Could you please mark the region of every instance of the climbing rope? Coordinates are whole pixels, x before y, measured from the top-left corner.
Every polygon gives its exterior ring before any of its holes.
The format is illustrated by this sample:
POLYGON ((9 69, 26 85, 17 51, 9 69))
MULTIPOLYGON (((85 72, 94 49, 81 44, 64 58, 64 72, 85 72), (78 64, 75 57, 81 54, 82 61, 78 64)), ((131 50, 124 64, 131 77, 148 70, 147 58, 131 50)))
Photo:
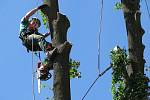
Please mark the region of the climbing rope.
MULTIPOLYGON (((34 46, 34 40, 33 42, 34 35, 32 38, 32 99, 35 100, 35 95, 34 82, 35 73, 34 66, 34 50, 33 52, 34 46)), ((38 6, 39 0, 38 0, 36 4, 36 6, 38 6)), ((36 18, 38 15, 38 10, 36 13, 36 18)))
POLYGON ((34 76, 35 78, 34 73, 34 54, 33 47, 34 43, 33 45, 33 38, 35 37, 32 37, 32 90, 33 100, 35 100, 35 96, 34 87, 34 76))
POLYGON ((101 39, 102 27, 103 13, 103 0, 101 0, 101 4, 100 13, 100 26, 98 34, 98 71, 100 75, 100 51, 101 43, 101 39))

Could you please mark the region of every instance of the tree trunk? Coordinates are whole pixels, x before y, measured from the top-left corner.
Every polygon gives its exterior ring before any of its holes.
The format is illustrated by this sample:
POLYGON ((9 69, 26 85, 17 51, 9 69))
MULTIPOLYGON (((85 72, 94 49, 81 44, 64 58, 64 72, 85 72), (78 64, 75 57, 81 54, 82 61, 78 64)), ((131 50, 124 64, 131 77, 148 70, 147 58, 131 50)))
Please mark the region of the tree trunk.
POLYGON ((57 20, 54 20, 52 25, 53 25, 54 32, 53 33, 53 38, 52 42, 53 46, 57 48, 59 53, 59 54, 56 58, 55 62, 53 66, 54 70, 54 81, 53 85, 54 89, 54 99, 57 100, 71 100, 70 91, 70 85, 69 68, 70 70, 69 65, 69 56, 71 48, 71 44, 68 42, 67 41, 67 29, 68 29, 70 25, 69 21, 66 16, 62 15, 63 14, 58 13, 57 18, 57 20))
POLYGON ((130 74, 136 72, 134 73, 139 72, 140 72, 144 74, 144 68, 145 60, 143 58, 144 47, 145 47, 142 43, 142 37, 144 33, 144 31, 141 26, 141 22, 140 17, 141 16, 140 7, 139 2, 140 4, 140 0, 122 0, 124 16, 125 20, 127 33, 128 39, 128 44, 129 58, 131 61, 131 62, 127 69, 128 69, 128 73, 130 77, 130 74))
POLYGON ((70 26, 70 23, 67 17, 66 16, 59 13, 58 4, 58 0, 46 0, 43 2, 49 5, 49 8, 42 11, 48 16, 49 22, 49 26, 51 33, 52 45, 56 48, 57 48, 59 54, 56 56, 53 65, 54 75, 53 88, 54 96, 54 100, 71 100, 70 86, 70 82, 69 71, 70 70, 69 65, 69 56, 72 45, 68 42, 67 41, 67 31, 70 26))
MULTIPOLYGON (((129 92, 133 91, 134 90, 133 87, 134 86, 137 84, 138 80, 136 80, 138 74, 141 73, 144 77, 144 67, 145 61, 143 57, 144 49, 145 47, 142 42, 142 37, 144 33, 144 31, 141 26, 141 20, 140 4, 140 0, 121 0, 121 2, 123 5, 123 9, 124 17, 126 25, 127 34, 128 40, 128 45, 129 61, 130 61, 129 64, 126 69, 129 77, 130 78, 126 85, 127 85, 128 91, 129 92)), ((146 100, 146 94, 145 97, 141 97, 140 95, 137 95, 135 100, 146 100)), ((130 97, 131 98, 127 98, 127 95, 130 95, 128 94, 127 93, 126 98, 124 99, 129 100, 134 100, 130 97)), ((145 84, 144 81, 143 84, 145 84)))

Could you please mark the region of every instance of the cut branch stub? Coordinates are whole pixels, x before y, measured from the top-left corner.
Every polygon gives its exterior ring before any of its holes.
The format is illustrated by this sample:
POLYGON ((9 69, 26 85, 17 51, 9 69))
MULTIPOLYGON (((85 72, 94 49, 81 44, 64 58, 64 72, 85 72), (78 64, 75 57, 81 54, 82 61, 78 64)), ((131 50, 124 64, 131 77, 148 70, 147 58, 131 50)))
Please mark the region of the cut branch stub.
POLYGON ((53 20, 52 24, 53 30, 53 34, 52 43, 54 47, 60 46, 58 45, 65 43, 63 42, 67 41, 67 31, 70 26, 70 23, 67 17, 66 16, 59 13, 57 13, 57 19, 55 20, 53 20))
POLYGON ((53 47, 57 48, 58 50, 58 54, 55 58, 53 62, 53 64, 54 76, 53 74, 54 79, 53 84, 54 100, 71 100, 70 88, 70 84, 69 69, 69 56, 72 45, 68 42, 67 41, 67 31, 70 26, 70 23, 67 17, 66 16, 59 13, 58 14, 59 10, 58 5, 58 0, 46 0, 43 2, 49 5, 49 7, 42 11, 47 17, 48 15, 49 26, 51 34, 52 43, 53 47))
POLYGON ((58 54, 55 59, 54 62, 53 66, 54 72, 54 79, 53 83, 54 91, 54 100, 71 100, 70 89, 70 85, 69 68, 70 70, 69 65, 69 56, 72 45, 68 42, 67 41, 67 31, 70 26, 70 23, 67 17, 66 16, 59 13, 57 13, 57 19, 55 20, 53 20, 52 25, 53 32, 52 35, 53 36, 52 39, 52 44, 56 49, 57 47, 58 53, 58 54))

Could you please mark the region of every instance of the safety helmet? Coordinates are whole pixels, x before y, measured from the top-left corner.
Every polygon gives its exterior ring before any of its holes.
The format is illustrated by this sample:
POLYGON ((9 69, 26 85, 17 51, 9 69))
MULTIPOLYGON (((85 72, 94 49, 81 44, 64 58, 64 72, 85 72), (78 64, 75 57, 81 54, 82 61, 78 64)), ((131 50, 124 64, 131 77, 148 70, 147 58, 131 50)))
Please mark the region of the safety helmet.
POLYGON ((32 20, 36 21, 36 22, 38 25, 39 28, 41 25, 41 23, 39 19, 35 17, 34 17, 29 21, 34 21, 32 20))

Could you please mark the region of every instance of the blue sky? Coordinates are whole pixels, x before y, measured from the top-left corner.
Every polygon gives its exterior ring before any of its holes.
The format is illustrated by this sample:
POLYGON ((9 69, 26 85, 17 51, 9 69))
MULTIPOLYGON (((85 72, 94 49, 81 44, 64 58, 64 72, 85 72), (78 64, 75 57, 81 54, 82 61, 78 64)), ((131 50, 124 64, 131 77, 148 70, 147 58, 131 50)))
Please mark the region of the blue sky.
MULTIPOLYGON (((21 42, 18 37, 19 31, 19 26, 21 18, 30 10, 38 5, 42 4, 41 0, 24 0, 17 0, 13 1, 7 0, 2 0, 0 6, 0 19, 1 21, 0 26, 1 36, 0 43, 1 47, 0 58, 0 80, 1 78, 0 85, 0 100, 32 100, 32 60, 31 53, 27 53, 25 48, 22 46, 21 42)), ((97 65, 98 37, 100 17, 100 0, 59 0, 59 4, 60 12, 66 15, 69 19, 71 23, 71 27, 69 28, 68 35, 68 39, 73 45, 70 56, 73 59, 78 60, 82 63, 79 69, 82 74, 82 79, 71 79, 71 88, 72 100, 80 100, 83 96, 88 88, 98 75, 97 65)), ((121 10, 117 11, 113 9, 116 1, 118 0, 104 0, 104 5, 103 22, 101 38, 101 57, 100 66, 102 71, 109 66, 110 62, 110 50, 117 45, 127 48, 127 39, 125 26, 122 12, 121 10)), ((111 69, 104 76, 99 79, 85 99, 86 100, 100 100, 102 97, 106 100, 112 100, 111 91, 111 69)), ((147 61, 146 65, 150 65, 150 40, 149 42, 150 36, 149 32, 150 26, 150 20, 147 13, 144 0, 142 0, 141 4, 142 20, 142 25, 145 30, 145 33, 143 37, 143 42, 146 46, 144 54, 144 57, 147 61)), ((35 88, 36 100, 46 100, 46 97, 53 96, 52 92, 47 88, 41 90, 41 95, 38 95, 37 90, 37 82, 35 78, 35 88)), ((44 83, 51 87, 52 79, 51 79, 44 83)), ((47 32, 43 25, 40 29, 41 33, 47 32)), ((34 65, 36 66, 38 60, 34 55, 34 65)), ((147 0, 149 7, 150 9, 150 1, 147 0)), ((48 37, 47 40, 50 41, 50 37, 48 37)), ((41 17, 38 15, 39 19, 41 17)), ((44 58, 44 53, 42 57, 44 58)))

